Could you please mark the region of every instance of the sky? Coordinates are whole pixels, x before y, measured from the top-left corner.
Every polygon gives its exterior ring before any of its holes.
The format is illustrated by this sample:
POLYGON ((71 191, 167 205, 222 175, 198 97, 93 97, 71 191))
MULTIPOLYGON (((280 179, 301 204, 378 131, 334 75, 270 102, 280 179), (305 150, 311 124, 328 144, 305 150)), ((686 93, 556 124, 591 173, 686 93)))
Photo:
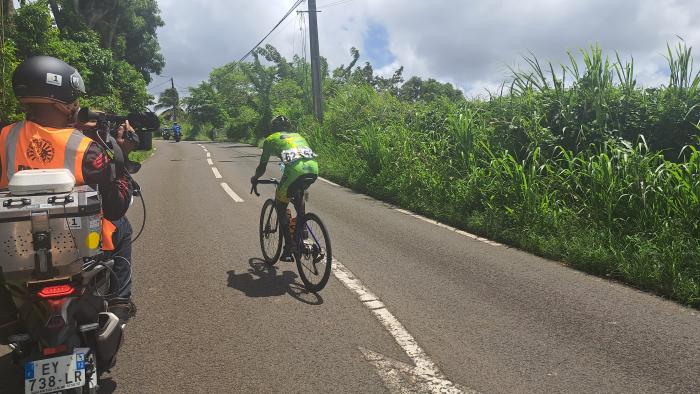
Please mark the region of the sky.
MULTIPOLYGON (((486 95, 488 89, 494 91, 508 76, 510 67, 522 67, 522 57, 533 52, 541 62, 557 64, 568 62, 567 50, 578 54, 579 49, 598 44, 612 58, 617 51, 625 60, 633 56, 638 82, 647 87, 665 83, 668 73, 665 56, 667 42, 676 45, 681 37, 690 46, 700 46, 700 5, 694 0, 317 0, 320 50, 332 68, 351 62, 350 48, 356 46, 361 54, 359 65, 369 60, 377 72, 388 75, 402 65, 406 79, 413 75, 453 83, 470 97, 486 95)), ((207 79, 211 69, 239 59, 276 24, 295 1, 291 0, 158 0, 165 26, 158 31, 160 44, 166 61, 163 77, 155 77, 149 88, 152 93, 160 92, 171 75, 178 89, 186 94, 187 88, 207 79)), ((306 15, 293 13, 268 40, 288 59, 308 48, 302 41, 306 15)), ((297 9, 307 10, 305 2, 297 9)))

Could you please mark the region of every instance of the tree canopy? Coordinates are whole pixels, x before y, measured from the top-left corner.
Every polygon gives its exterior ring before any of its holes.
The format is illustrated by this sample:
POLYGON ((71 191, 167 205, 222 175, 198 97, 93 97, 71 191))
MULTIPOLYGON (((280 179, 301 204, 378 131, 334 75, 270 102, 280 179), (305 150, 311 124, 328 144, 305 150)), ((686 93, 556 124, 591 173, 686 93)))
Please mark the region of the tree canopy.
POLYGON ((4 12, 5 40, 1 43, 2 61, 2 72, 0 122, 11 122, 21 117, 19 105, 12 94, 11 76, 18 63, 31 56, 47 55, 59 58, 78 69, 86 83, 87 95, 81 100, 84 106, 92 106, 111 111, 140 111, 154 99, 146 90, 150 72, 160 72, 164 63, 156 40, 155 29, 163 24, 155 0, 99 1, 73 0, 40 0, 33 2, 21 2, 18 8, 8 6, 13 1, 1 0, 4 12))
MULTIPOLYGON (((226 131, 229 138, 262 136, 272 115, 283 114, 293 119, 300 119, 313 113, 310 73, 311 68, 306 59, 296 56, 290 61, 280 54, 276 48, 269 44, 254 50, 252 61, 247 63, 231 63, 212 70, 208 81, 190 89, 190 97, 185 100, 188 114, 196 132, 202 131, 209 134, 206 128, 226 131)), ((385 94, 407 102, 430 101, 441 97, 454 102, 464 100, 462 92, 449 83, 441 83, 433 79, 423 80, 415 76, 404 83, 403 67, 397 68, 390 77, 378 75, 369 61, 358 66, 361 55, 358 49, 353 47, 350 51, 351 61, 329 72, 327 61, 322 58, 323 95, 328 98, 333 97, 352 87, 369 88, 380 94, 385 94)))

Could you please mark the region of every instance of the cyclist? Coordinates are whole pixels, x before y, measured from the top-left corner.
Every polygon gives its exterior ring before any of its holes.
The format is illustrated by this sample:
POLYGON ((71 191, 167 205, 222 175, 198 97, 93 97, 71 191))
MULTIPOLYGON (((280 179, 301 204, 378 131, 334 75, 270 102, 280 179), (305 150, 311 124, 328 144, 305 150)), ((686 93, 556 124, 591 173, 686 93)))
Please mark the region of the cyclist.
POLYGON ((281 261, 289 262, 293 261, 294 244, 289 228, 289 219, 287 215, 287 208, 290 198, 297 191, 305 189, 315 181, 318 175, 318 163, 314 160, 316 156, 305 139, 300 134, 291 132, 291 123, 285 116, 276 116, 270 123, 269 133, 264 143, 262 155, 254 176, 250 179, 253 184, 265 173, 267 164, 271 155, 277 156, 281 160, 282 170, 282 177, 276 191, 275 205, 285 242, 284 249, 281 257, 281 261))
MULTIPOLYGON (((132 199, 133 189, 125 170, 121 168, 112 169, 111 160, 102 146, 75 129, 79 107, 78 99, 85 91, 83 79, 75 68, 58 59, 47 56, 36 56, 23 61, 14 72, 12 82, 15 95, 23 105, 26 120, 4 127, 0 133, 0 188, 6 188, 15 172, 26 169, 68 168, 75 175, 77 184, 98 185, 103 205, 103 250, 108 254, 115 257, 114 272, 119 281, 113 281, 111 292, 116 295, 109 300, 110 311, 126 322, 135 312, 135 307, 131 299, 131 226, 125 215, 132 199)), ((127 130, 133 132, 128 122, 118 127, 116 141, 125 156, 136 146, 125 137, 127 130)), ((0 313, 9 308, 0 291, 0 313)))

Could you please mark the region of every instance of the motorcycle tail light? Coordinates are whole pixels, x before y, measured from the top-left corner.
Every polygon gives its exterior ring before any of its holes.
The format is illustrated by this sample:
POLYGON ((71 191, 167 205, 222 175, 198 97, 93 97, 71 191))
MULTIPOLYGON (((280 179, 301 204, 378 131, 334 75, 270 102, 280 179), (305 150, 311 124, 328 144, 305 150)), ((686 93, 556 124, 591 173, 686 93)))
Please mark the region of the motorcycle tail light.
POLYGON ((67 351, 68 349, 67 345, 63 344, 55 347, 48 347, 43 349, 42 351, 44 356, 49 356, 67 351))
POLYGON ((45 287, 37 293, 38 296, 45 299, 66 297, 74 293, 76 289, 69 284, 62 284, 64 285, 51 286, 45 287))

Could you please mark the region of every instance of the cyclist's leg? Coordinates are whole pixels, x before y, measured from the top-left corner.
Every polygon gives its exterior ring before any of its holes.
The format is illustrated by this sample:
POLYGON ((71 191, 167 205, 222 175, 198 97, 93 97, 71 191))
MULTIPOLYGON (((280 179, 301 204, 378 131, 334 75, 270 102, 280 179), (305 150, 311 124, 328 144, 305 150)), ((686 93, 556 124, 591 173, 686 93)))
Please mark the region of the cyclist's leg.
MULTIPOLYGON (((304 194, 308 187, 316 181, 318 174, 318 166, 316 160, 307 159, 303 159, 290 166, 290 171, 295 171, 294 180, 288 188, 287 195, 294 198, 295 209, 298 217, 302 217, 305 213, 305 205, 304 194)), ((303 239, 307 238, 305 230, 303 239)))
POLYGON ((280 256, 281 261, 292 261, 292 250, 294 245, 289 228, 290 223, 287 214, 287 209, 289 201, 288 190, 291 183, 295 180, 293 177, 293 173, 285 169, 282 177, 276 191, 275 205, 280 226, 284 239, 284 247, 281 258, 280 256))

